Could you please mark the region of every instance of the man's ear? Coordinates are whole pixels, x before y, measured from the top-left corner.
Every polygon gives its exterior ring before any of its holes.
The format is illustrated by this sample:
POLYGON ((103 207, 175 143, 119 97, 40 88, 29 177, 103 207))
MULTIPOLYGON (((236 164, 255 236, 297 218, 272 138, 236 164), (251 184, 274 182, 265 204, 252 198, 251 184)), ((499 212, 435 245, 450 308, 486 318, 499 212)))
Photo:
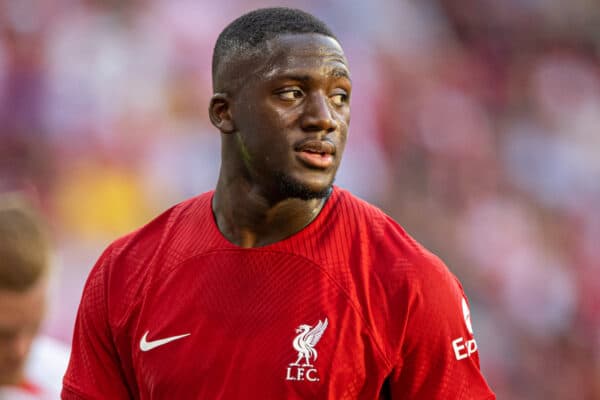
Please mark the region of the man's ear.
POLYGON ((235 125, 232 116, 230 106, 230 101, 227 95, 223 93, 216 93, 211 98, 209 106, 209 117, 213 125, 223 133, 226 134, 231 133, 235 131, 235 125))

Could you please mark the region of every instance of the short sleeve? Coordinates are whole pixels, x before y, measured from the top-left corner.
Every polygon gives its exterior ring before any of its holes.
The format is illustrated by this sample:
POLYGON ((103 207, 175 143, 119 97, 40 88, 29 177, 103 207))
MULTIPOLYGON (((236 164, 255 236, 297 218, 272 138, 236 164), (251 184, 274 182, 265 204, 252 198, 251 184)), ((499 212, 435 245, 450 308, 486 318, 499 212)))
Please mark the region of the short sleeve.
POLYGON ((431 400, 474 400, 495 399, 480 370, 478 350, 471 323, 468 302, 458 280, 438 258, 431 256, 429 268, 414 285, 409 301, 409 311, 406 335, 398 355, 392 374, 388 379, 389 388, 392 399, 431 400))
POLYGON ((93 269, 85 285, 76 320, 73 337, 72 350, 67 371, 63 380, 63 388, 61 396, 63 400, 98 399, 128 399, 132 398, 127 387, 118 356, 112 337, 108 318, 107 301, 107 271, 111 260, 109 248, 100 258, 93 269))

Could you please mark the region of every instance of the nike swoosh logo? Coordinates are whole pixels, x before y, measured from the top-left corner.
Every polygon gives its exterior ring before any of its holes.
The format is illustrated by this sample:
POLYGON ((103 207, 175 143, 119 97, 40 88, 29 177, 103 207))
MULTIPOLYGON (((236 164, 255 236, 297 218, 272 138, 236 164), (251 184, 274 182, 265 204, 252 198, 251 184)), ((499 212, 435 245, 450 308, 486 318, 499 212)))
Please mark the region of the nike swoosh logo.
POLYGON ((179 335, 151 341, 147 341, 147 336, 149 332, 148 330, 143 336, 140 341, 140 350, 145 352, 153 349, 176 340, 186 337, 190 335, 190 333, 179 335))

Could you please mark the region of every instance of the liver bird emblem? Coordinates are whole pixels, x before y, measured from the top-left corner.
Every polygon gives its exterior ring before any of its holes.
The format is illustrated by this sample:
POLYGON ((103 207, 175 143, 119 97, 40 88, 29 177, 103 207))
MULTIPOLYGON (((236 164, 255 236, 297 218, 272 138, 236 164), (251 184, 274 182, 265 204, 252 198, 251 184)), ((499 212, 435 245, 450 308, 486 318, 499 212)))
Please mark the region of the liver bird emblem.
POLYGON ((293 341, 293 346, 296 351, 298 351, 298 359, 293 363, 288 364, 291 366, 300 366, 300 361, 304 359, 302 366, 312 366, 311 362, 311 358, 316 361, 318 354, 315 348, 316 345, 319 341, 328 325, 328 321, 326 317, 323 321, 319 320, 315 327, 311 327, 310 325, 302 324, 296 330, 297 335, 293 341))

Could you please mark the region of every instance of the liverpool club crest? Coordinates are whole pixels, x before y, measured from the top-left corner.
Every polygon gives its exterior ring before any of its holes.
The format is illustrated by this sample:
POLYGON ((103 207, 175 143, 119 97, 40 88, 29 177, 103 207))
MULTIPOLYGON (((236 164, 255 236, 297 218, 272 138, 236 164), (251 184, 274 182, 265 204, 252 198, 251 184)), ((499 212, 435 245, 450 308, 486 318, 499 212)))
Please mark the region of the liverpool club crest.
POLYGON ((323 321, 319 320, 318 323, 313 326, 305 324, 300 325, 296 330, 297 335, 293 340, 292 346, 298 353, 296 361, 289 364, 287 371, 286 380, 299 380, 318 381, 319 379, 316 374, 317 370, 313 364, 317 359, 318 353, 315 347, 321 338, 328 325, 328 321, 326 317, 323 321))

